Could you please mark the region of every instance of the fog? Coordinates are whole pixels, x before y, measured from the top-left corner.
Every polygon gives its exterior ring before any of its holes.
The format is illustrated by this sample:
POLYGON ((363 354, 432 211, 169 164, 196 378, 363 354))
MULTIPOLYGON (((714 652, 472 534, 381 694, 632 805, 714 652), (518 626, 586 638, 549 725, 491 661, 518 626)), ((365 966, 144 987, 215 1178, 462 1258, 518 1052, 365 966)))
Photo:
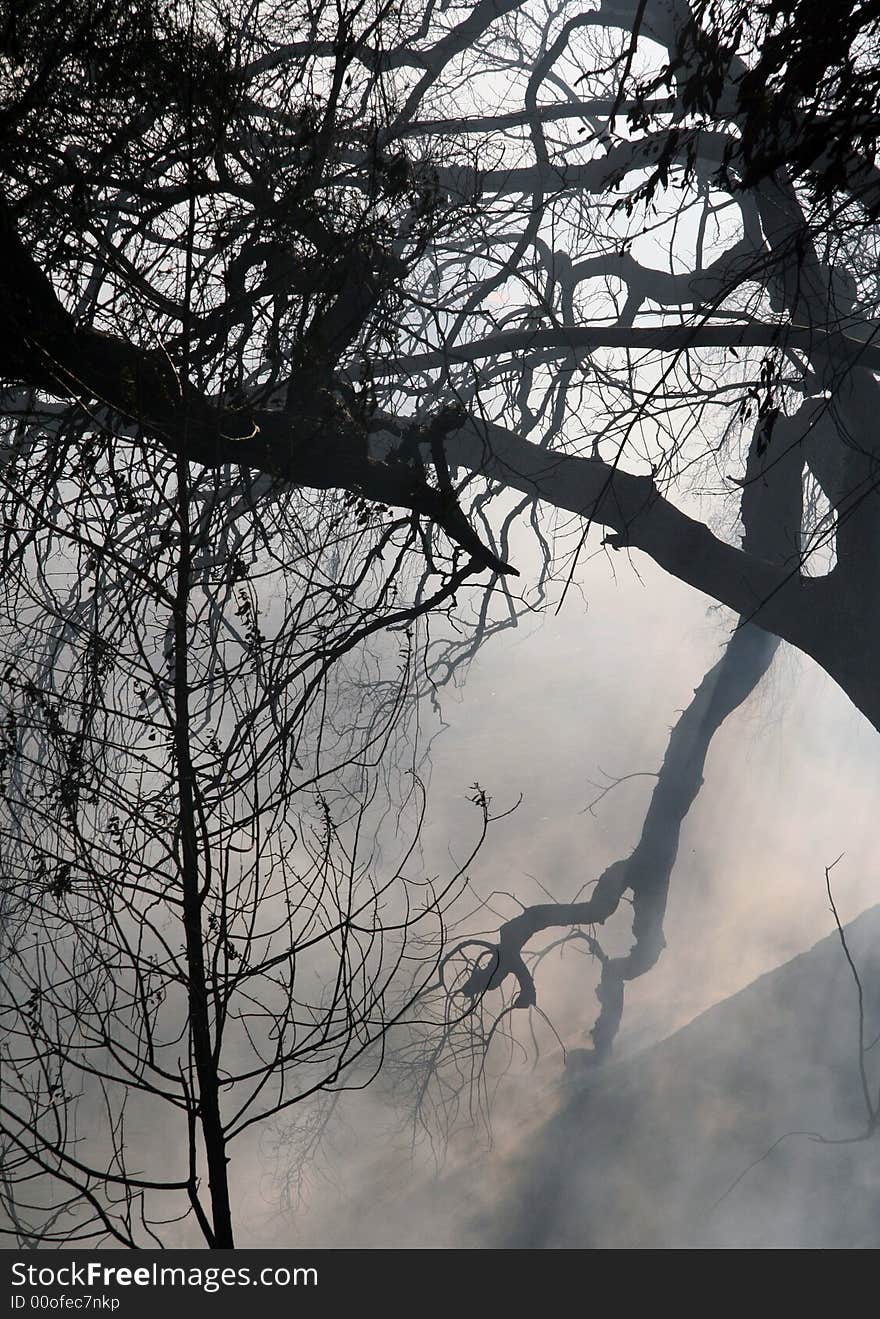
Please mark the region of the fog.
MULTIPOLYGON (((450 1131, 434 1120, 419 1126, 394 1083, 398 1033, 388 1039, 388 1065, 369 1086, 301 1105, 236 1142, 230 1153, 239 1246, 488 1247, 866 1245, 880 1174, 874 1144, 820 1145, 797 1130, 846 1141, 863 1134, 865 1116, 859 1088, 856 996, 828 903, 824 869, 830 865, 835 903, 845 924, 878 903, 872 822, 880 775, 876 735, 833 683, 809 661, 783 646, 759 689, 714 737, 700 794, 683 828, 665 924, 667 947, 655 968, 628 985, 622 1028, 610 1063, 589 1073, 566 1064, 566 1052, 584 1047, 597 1013, 597 964, 569 950, 549 956, 536 971, 539 1011, 513 1013, 514 1050, 497 1043, 487 1057, 485 1090, 464 1098, 450 1131), (776 976, 776 969, 823 940, 819 951, 776 976)), ((653 567, 642 555, 588 554, 558 613, 552 605, 483 644, 460 686, 440 690, 440 717, 426 701, 428 812, 422 839, 424 873, 444 873, 468 855, 475 831, 470 786, 479 781, 502 814, 469 872, 471 890, 461 931, 494 932, 519 903, 571 898, 635 845, 671 726, 725 643, 735 618, 653 567)), ((126 1138, 154 1175, 172 1175, 183 1156, 183 1140, 146 1109, 133 1108, 126 1138)), ((850 938, 866 991, 866 1039, 880 1032, 877 911, 858 922, 850 938)), ((630 943, 626 903, 602 935, 605 948, 624 951, 630 943)), ((100 1124, 85 1099, 79 1113, 79 1136, 100 1144, 100 1124)), ((182 1224, 176 1244, 199 1246, 198 1228, 182 1224)), ((520 563, 533 572, 533 549, 523 542, 520 563)))
MULTIPOLYGON (((853 986, 838 943, 826 944, 816 981, 805 975, 806 992, 822 1001, 829 973, 836 993, 809 1033, 810 1066, 835 1079, 839 1090, 809 1098, 815 1077, 799 1057, 805 1022, 766 1005, 746 1020, 725 1000, 836 931, 825 888, 825 868, 841 857, 831 875, 841 921, 848 922, 877 901, 872 822, 880 769, 875 734, 834 685, 809 661, 783 647, 756 695, 724 725, 711 747, 702 791, 683 829, 665 925, 667 947, 656 968, 628 986, 623 1024, 610 1067, 586 1079, 566 1066, 562 1047, 546 1024, 532 1014, 539 1049, 532 1048, 525 1012, 515 1014, 525 1052, 498 1069, 490 1111, 479 1103, 448 1139, 416 1133, 381 1078, 371 1089, 344 1096, 290 1203, 278 1205, 292 1152, 270 1139, 237 1161, 247 1244, 406 1246, 682 1244, 690 1185, 722 1190, 769 1144, 793 1126, 852 1136, 859 1129, 853 986), (665 1173, 670 1206, 665 1237, 623 1228, 620 1208, 641 1198, 657 1211, 656 1174, 638 1186, 645 1117, 609 1120, 617 1102, 632 1104, 633 1066, 659 1074, 650 1121, 666 1113, 675 1131, 656 1138, 679 1147, 681 1094, 701 1086, 707 1039, 715 1039, 715 1068, 730 1068, 727 1119, 714 1103, 695 1110, 679 1203, 673 1172, 665 1173), (575 1171, 592 1161, 607 1192, 618 1168, 627 1191, 613 1194, 608 1230, 596 1230, 596 1204, 586 1202, 575 1171), (715 1004, 724 1004, 708 1028, 701 1022, 656 1057, 655 1047, 715 1004), (570 1213, 547 1216, 546 1203, 573 1196, 570 1213), (602 1097, 578 1116, 583 1088, 602 1097), (530 1209, 541 1207, 537 1235, 527 1228, 530 1209), (774 1043, 757 1039, 765 1016, 774 1043), (723 1131, 724 1167, 718 1165, 719 1122, 723 1131)), ((551 894, 565 901, 635 844, 654 779, 643 776, 621 783, 588 810, 606 776, 656 771, 673 721, 723 645, 734 619, 635 555, 593 556, 558 614, 551 610, 488 642, 474 661, 462 690, 441 694, 444 731, 433 742, 426 855, 461 854, 471 821, 466 789, 479 780, 501 811, 523 796, 517 810, 495 828, 470 875, 477 894, 505 893, 526 904, 551 894)), ((537 974, 538 1000, 566 1049, 583 1047, 596 1014, 596 970, 588 959, 569 954, 548 957, 537 974)), ((801 1140, 749 1181, 748 1195, 775 1209, 774 1169, 787 1187, 795 1173, 836 1186, 842 1164, 801 1140)), ((741 1217, 713 1219, 712 1244, 741 1245, 741 1217)), ((623 907, 608 945, 626 948, 628 908, 623 907)), ((802 1244, 789 1215, 779 1244, 802 1244)), ((512 915, 512 900, 498 897, 493 909, 512 915)), ((857 1165, 864 1145, 845 1157, 857 1165)))

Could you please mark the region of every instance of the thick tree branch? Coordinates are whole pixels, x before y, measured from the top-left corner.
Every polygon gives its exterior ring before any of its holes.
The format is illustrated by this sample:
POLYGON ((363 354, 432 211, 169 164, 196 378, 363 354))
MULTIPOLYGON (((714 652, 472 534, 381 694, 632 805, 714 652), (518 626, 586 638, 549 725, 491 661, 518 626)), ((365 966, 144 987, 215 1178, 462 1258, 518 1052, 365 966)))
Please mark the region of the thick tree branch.
MULTIPOLYGON (((377 376, 437 369, 507 354, 555 350, 561 355, 573 352, 586 353, 602 348, 674 352, 714 348, 783 347, 823 355, 838 364, 857 365, 880 372, 880 338, 873 327, 849 329, 844 333, 832 325, 808 325, 752 321, 742 324, 710 324, 634 327, 615 325, 562 325, 545 328, 502 331, 471 342, 444 346, 437 349, 387 360, 377 368, 377 376)), ((690 277, 694 285, 701 277, 690 277)))
MULTIPOLYGON (((634 944, 626 956, 608 958, 594 938, 591 947, 603 966, 597 994, 601 1008, 591 1032, 593 1047, 586 1060, 599 1063, 608 1057, 621 1022, 626 982, 642 975, 654 965, 665 947, 663 926, 671 877, 677 857, 682 826, 702 786, 705 761, 714 735, 730 714, 746 701, 769 668, 779 640, 741 618, 719 661, 704 677, 673 728, 637 844, 630 857, 613 862, 598 879, 591 898, 582 902, 537 905, 526 909, 502 926, 490 961, 474 970, 463 989, 471 998, 498 987, 511 975, 520 987, 516 1007, 533 1006, 537 1000, 535 986, 524 956, 526 943, 547 928, 603 924, 615 913, 625 890, 632 892, 634 944)), ((800 544, 803 452, 797 442, 787 445, 779 456, 769 454, 762 422, 753 433, 741 502, 745 551, 786 563, 800 544)), ((797 422, 788 421, 788 432, 798 432, 797 422)))
POLYGON ((482 544, 450 491, 428 486, 421 468, 392 453, 385 462, 369 456, 367 427, 322 380, 331 383, 332 353, 352 337, 352 319, 361 313, 352 293, 337 315, 334 307, 316 329, 320 372, 305 366, 289 387, 287 409, 234 408, 195 389, 169 355, 159 350, 146 351, 123 339, 76 324, 17 235, 8 210, 0 200, 0 377, 78 404, 90 410, 97 406, 109 409, 137 426, 144 442, 157 444, 170 454, 211 467, 231 463, 255 469, 291 485, 349 490, 374 501, 405 508, 430 518, 483 567, 498 572, 516 572, 482 544))
POLYGON ((815 642, 815 611, 823 597, 821 579, 804 579, 796 571, 720 541, 703 523, 696 521, 662 497, 651 477, 633 475, 598 459, 578 457, 541 449, 498 426, 472 423, 452 436, 447 445, 449 461, 610 529, 613 547, 630 546, 646 552, 666 571, 767 630, 809 651, 815 642))

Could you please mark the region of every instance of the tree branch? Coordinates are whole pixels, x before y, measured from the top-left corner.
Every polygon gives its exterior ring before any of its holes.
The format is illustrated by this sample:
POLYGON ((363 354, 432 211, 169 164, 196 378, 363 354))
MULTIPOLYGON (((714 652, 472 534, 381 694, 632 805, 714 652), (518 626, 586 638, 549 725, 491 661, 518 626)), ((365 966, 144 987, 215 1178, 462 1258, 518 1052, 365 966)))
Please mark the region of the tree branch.
POLYGON ((693 519, 662 497, 651 477, 632 475, 602 461, 543 450, 496 425, 471 422, 448 440, 447 451, 450 461, 561 509, 568 510, 611 530, 609 542, 615 549, 626 545, 647 552, 664 570, 766 629, 813 654, 815 647, 815 609, 822 599, 823 580, 804 578, 798 572, 721 541, 702 523, 693 519))
MULTIPOLYGON (((614 325, 564 325, 545 328, 503 331, 466 344, 445 345, 438 349, 387 360, 377 367, 376 376, 432 370, 506 354, 556 350, 561 355, 573 352, 586 353, 603 348, 673 352, 714 348, 784 347, 827 356, 835 361, 863 367, 880 372, 880 340, 874 327, 844 333, 832 326, 768 323, 752 320, 745 324, 710 324, 634 327, 614 325)), ((692 277, 690 282, 695 283, 702 277, 692 277)))
POLYGON ((392 453, 386 461, 376 461, 369 455, 367 426, 332 392, 332 353, 347 343, 362 309, 351 297, 337 316, 335 306, 314 333, 320 338, 321 373, 306 365, 288 386, 288 407, 284 412, 246 407, 234 408, 197 390, 184 378, 169 354, 145 350, 123 339, 77 324, 55 294, 52 285, 19 238, 7 208, 0 198, 0 376, 91 409, 99 404, 138 426, 143 441, 156 443, 170 454, 211 467, 232 464, 253 468, 292 485, 349 490, 374 501, 402 507, 430 518, 483 567, 502 574, 516 571, 482 544, 451 493, 427 485, 422 469, 392 453))

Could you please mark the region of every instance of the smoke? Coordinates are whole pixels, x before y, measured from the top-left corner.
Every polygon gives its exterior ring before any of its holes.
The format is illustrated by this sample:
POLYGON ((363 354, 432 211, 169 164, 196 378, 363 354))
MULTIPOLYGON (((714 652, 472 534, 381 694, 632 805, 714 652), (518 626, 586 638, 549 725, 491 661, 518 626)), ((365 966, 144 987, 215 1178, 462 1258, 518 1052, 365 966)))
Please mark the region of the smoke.
MULTIPOLYGON (((782 1134, 795 1129, 848 1138, 862 1129, 854 1045, 855 993, 836 936, 817 954, 786 970, 781 988, 751 983, 833 932, 823 868, 844 853, 833 873, 835 900, 845 922, 877 901, 873 826, 880 774, 875 733, 811 662, 784 650, 753 700, 726 723, 710 749, 703 789, 684 827, 665 924, 667 948, 656 968, 630 986, 613 1064, 587 1079, 565 1067, 564 1049, 583 1047, 596 1013, 596 964, 568 950, 547 957, 536 974, 541 1016, 520 1011, 511 1022, 515 1047, 489 1055, 485 1086, 449 1132, 414 1130, 385 1079, 247 1135, 231 1152, 237 1241, 242 1246, 488 1246, 862 1244, 878 1194, 874 1145, 822 1146, 803 1136, 785 1139, 713 1210, 714 1203, 782 1134)), ((615 573, 590 570, 588 602, 572 591, 564 609, 494 638, 478 653, 463 689, 440 693, 444 729, 435 740, 422 859, 426 874, 445 873, 466 854, 474 823, 469 786, 479 781, 501 812, 523 797, 518 809, 494 828, 470 873, 476 925, 490 933, 522 902, 569 899, 636 843, 653 778, 628 778, 588 811, 604 778, 656 771, 672 724, 723 646, 733 619, 641 559, 618 559, 615 573)), ((143 1166, 159 1173, 180 1165, 172 1133, 133 1111, 130 1128, 143 1166)), ((854 935, 876 1033, 880 918, 875 914, 854 935)), ((628 947, 627 907, 607 935, 609 948, 628 947)), ((178 1244, 200 1244, 195 1225, 185 1226, 178 1244)))
MULTIPOLYGON (((455 1132, 439 1159, 413 1141, 380 1087, 342 1102, 341 1136, 324 1151, 332 1171, 314 1177, 309 1193, 288 1218, 289 1239, 327 1246, 674 1244, 695 1239, 688 1215, 705 1209, 756 1155, 792 1126, 848 1135, 859 1129, 850 1091, 857 1078, 852 1047, 853 1000, 839 945, 827 946, 814 985, 804 970, 805 1001, 825 1008, 776 1020, 772 1040, 755 1043, 773 1001, 744 1021, 730 1003, 695 1031, 722 1032, 711 1046, 662 1040, 832 932, 823 868, 845 853, 833 874, 838 909, 846 922, 876 901, 872 816, 880 772, 874 732, 813 663, 785 649, 756 696, 723 727, 710 752, 703 789, 683 831, 666 922, 667 948, 655 970, 630 985, 615 1061, 586 1091, 593 1099, 573 1099, 561 1046, 539 1018, 537 1060, 523 1012, 515 1033, 524 1048, 493 1095, 490 1142, 481 1111, 455 1132), (615 1208, 598 1208, 568 1166, 589 1186, 604 1186, 615 1208), (840 1072, 840 1088, 819 1086, 815 1076, 840 1072), (652 1103, 637 1111, 636 1098, 647 1084, 652 1103), (797 1051, 809 1035, 810 1067, 797 1051), (837 997, 824 1004, 830 975, 837 997), (681 1107, 692 1086, 696 1108, 681 1107)), ((634 777, 586 812, 603 772, 616 776, 657 769, 676 714, 719 653, 733 620, 639 558, 613 575, 590 572, 589 608, 573 594, 561 614, 492 642, 479 655, 457 702, 443 695, 444 732, 434 744, 427 847, 440 855, 462 833, 467 785, 478 779, 501 810, 523 795, 522 804, 490 837, 471 880, 496 913, 514 914, 516 903, 569 898, 636 842, 653 780, 634 777)), ((705 1241, 737 1245, 749 1225, 776 1214, 773 1184, 790 1185, 796 1165, 818 1195, 853 1177, 863 1144, 836 1163, 827 1150, 799 1137, 768 1159, 713 1216, 705 1241)), ((539 1002, 567 1049, 581 1047, 595 1018, 596 966, 569 952, 548 957, 537 974, 539 1002)), ((793 1243, 826 1232, 828 1245, 841 1233, 798 1216, 794 1195, 773 1239, 793 1243)), ((612 946, 627 947, 626 912, 622 912, 612 946)))
MULTIPOLYGON (((847 1247, 877 1245, 876 1207, 880 1189, 880 1152, 875 1141, 865 1141, 868 1117, 859 1084, 857 999, 850 971, 835 935, 706 1013, 661 1044, 582 1083, 529 1149, 512 1160, 513 1186, 481 1220, 484 1243, 536 1247, 847 1247)), ((869 1031, 880 1023, 880 908, 874 908, 849 927, 847 939, 866 986, 865 1019, 869 1031)))

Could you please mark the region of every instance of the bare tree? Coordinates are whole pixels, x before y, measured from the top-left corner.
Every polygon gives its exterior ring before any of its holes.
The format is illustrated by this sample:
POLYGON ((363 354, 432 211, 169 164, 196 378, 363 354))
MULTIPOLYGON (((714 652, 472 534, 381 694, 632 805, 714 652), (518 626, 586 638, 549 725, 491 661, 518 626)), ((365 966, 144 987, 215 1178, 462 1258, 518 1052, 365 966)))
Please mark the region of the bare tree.
MULTIPOLYGON (((419 532, 356 499, 292 498, 272 470, 259 479, 210 448, 254 442, 260 429, 225 402, 218 430, 203 385, 215 378, 239 393, 256 365, 269 364, 263 393, 278 390, 272 363, 292 320, 312 317, 300 345, 302 371, 273 420, 310 413, 315 445, 325 443, 323 409, 337 409, 324 355, 333 324, 380 297, 381 225, 340 208, 330 235, 318 211, 330 211, 320 125, 310 122, 292 184, 325 263, 288 250, 261 212, 224 258, 214 248, 215 226, 242 218, 198 200, 207 150, 218 173, 221 149, 235 160, 260 116, 239 99, 237 137, 206 73, 232 78, 230 49, 163 12, 131 30, 123 8, 21 6, 15 37, 37 68, 10 108, 9 172, 17 178, 20 119, 57 110, 83 131, 61 156, 75 192, 96 191, 92 208, 55 195, 58 143, 26 142, 18 202, 37 208, 41 241, 52 244, 52 215, 78 232, 75 279, 86 261, 82 296, 66 298, 64 243, 50 282, 19 236, 11 199, 1 201, 7 263, 8 420, 4 467, 3 790, 2 1153, 7 1230, 23 1243, 166 1243, 191 1216, 209 1247, 234 1245, 229 1163, 241 1137, 311 1097, 367 1083, 380 1063, 385 1037, 431 979, 443 946, 444 912, 462 883, 466 864, 444 877, 425 877, 417 849, 424 806, 417 715, 424 619, 448 602, 474 565, 453 564, 433 589, 406 571, 407 548, 419 532), (98 85, 78 124, 68 78, 97 70, 98 85), (111 143, 135 154, 121 194, 112 184, 111 143), (158 207, 142 224, 139 207, 156 182, 158 207), (258 266, 272 306, 245 282, 258 266), (159 320, 147 276, 158 269, 159 320), (176 62, 179 86, 161 82, 176 62), (31 356, 34 378, 15 364, 31 356)), ((268 136, 262 145, 280 169, 290 143, 268 136)), ((483 551, 450 501, 440 513, 483 551)), ((270 107, 285 90, 272 82, 270 107)))

